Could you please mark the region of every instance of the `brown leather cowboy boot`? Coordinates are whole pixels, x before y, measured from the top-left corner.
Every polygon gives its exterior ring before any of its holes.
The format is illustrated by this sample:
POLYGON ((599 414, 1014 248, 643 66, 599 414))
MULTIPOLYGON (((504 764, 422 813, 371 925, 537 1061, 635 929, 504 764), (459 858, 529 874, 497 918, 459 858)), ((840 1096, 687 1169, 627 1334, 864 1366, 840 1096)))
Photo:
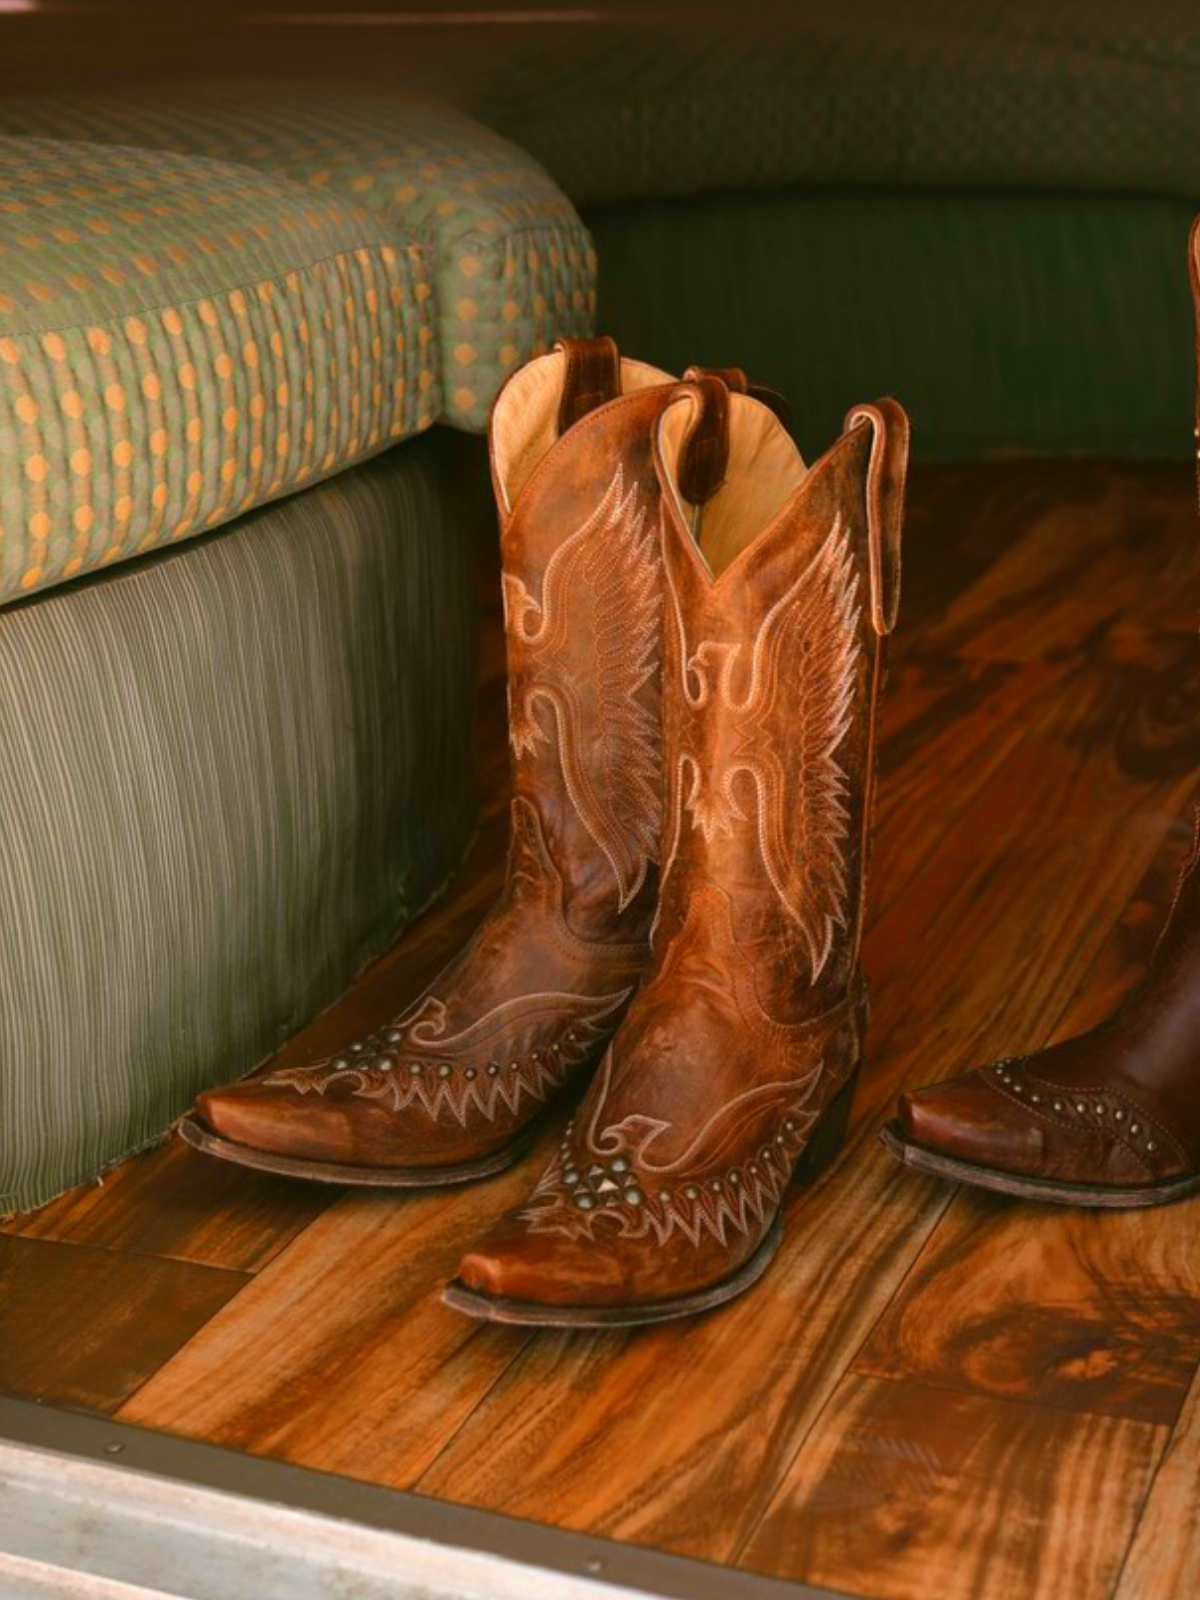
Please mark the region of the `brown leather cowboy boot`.
POLYGON ((841 1144, 861 1055, 865 1000, 859 960, 878 695, 897 602, 907 418, 892 400, 851 412, 844 436, 809 470, 765 407, 709 378, 681 387, 659 424, 656 457, 663 489, 666 614, 664 721, 667 810, 662 891, 652 965, 561 1145, 526 1205, 464 1259, 446 1301, 475 1316, 517 1323, 603 1326, 663 1321, 725 1302, 757 1280, 779 1245, 782 1192, 795 1172, 816 1173, 841 1144))
POLYGON ((884 1145, 909 1166, 947 1178, 1032 1199, 1092 1207, 1121 1208, 1159 1205, 1200 1190, 1200 859, 1200 810, 1192 852, 1183 869, 1172 908, 1145 979, 1108 1020, 1084 1034, 1028 1056, 1014 1057, 901 1097, 897 1118, 881 1132, 884 1145))
MULTIPOLYGON (((1098 1208, 1147 1207, 1181 1198, 1200 1188, 1200 917, 1200 808, 1196 810, 1192 853, 1183 868, 1169 915, 1145 978, 1109 1019, 1086 1033, 1028 1056, 1012 1057, 900 1097, 897 1118, 880 1131, 883 1145, 909 1167, 960 1182, 1036 1200, 1098 1208)), ((1198 326, 1197 355, 1200 364, 1200 220, 1195 219, 1189 242, 1189 273, 1198 326)), ((1200 439, 1200 392, 1197 388, 1197 434, 1200 439)))
POLYGON ((514 374, 495 403, 490 430, 492 470, 500 517, 515 797, 506 888, 474 938, 413 1006, 390 1023, 310 1068, 279 1071, 203 1095, 180 1131, 197 1148, 244 1165, 326 1181, 404 1187, 463 1182, 501 1170, 518 1158, 546 1102, 594 1061, 616 1027, 649 956, 648 933, 656 902, 661 786, 661 570, 658 484, 652 460, 652 427, 672 392, 672 379, 651 367, 621 359, 612 340, 568 341, 514 374))

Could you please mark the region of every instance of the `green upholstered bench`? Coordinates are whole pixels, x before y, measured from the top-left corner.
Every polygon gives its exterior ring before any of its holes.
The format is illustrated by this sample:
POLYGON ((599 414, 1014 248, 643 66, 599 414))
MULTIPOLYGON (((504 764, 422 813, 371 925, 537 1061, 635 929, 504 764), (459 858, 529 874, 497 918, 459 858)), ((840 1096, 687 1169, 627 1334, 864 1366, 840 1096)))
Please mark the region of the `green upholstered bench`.
POLYGON ((130 148, 0 137, 0 214, 7 224, 0 262, 0 602, 223 524, 243 512, 343 468, 429 426, 439 407, 436 347, 424 250, 347 202, 232 164, 130 148))
POLYGON ((507 368, 534 349, 591 325, 591 242, 561 194, 521 153, 453 112, 357 108, 322 124, 317 102, 264 105, 257 143, 246 118, 161 105, 151 123, 104 117, 103 145, 76 106, 53 140, 7 104, 0 179, 0 806, 0 1214, 32 1208, 162 1135, 201 1087, 245 1073, 342 991, 453 873, 473 833, 472 729, 478 545, 494 528, 482 441, 434 424, 443 416, 478 431, 507 368))
POLYGON ((863 0, 852 12, 801 6, 677 27, 673 19, 562 30, 552 47, 530 52, 477 100, 504 131, 545 163, 591 227, 602 268, 598 322, 626 348, 671 371, 679 361, 743 365, 790 396, 803 448, 819 450, 837 430, 848 405, 870 394, 896 393, 914 415, 914 450, 925 458, 1059 452, 1181 457, 1191 449, 1192 315, 1186 272, 1188 230, 1200 188, 1200 12, 1182 6, 1146 8, 1133 28, 1124 6, 965 6, 950 0, 863 0))
POLYGON ((0 100, 0 131, 188 152, 254 167, 328 196, 341 195, 407 240, 423 239, 435 298, 443 415, 453 425, 479 432, 485 427, 491 401, 508 372, 561 337, 589 333, 595 313, 596 260, 589 234, 563 192, 523 150, 452 107, 427 98, 352 84, 221 80, 162 84, 118 93, 0 100))

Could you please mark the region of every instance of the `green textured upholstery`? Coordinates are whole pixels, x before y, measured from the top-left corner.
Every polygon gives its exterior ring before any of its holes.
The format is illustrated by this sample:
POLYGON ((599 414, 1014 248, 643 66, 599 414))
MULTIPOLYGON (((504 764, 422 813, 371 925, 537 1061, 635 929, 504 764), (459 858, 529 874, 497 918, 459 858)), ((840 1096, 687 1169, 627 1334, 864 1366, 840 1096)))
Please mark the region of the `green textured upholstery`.
POLYGON ((588 234, 565 196, 525 152, 452 107, 427 99, 345 84, 223 81, 170 85, 109 95, 8 100, 0 105, 0 130, 185 151, 243 163, 361 204, 406 239, 418 234, 426 240, 435 280, 445 418, 470 431, 484 428, 492 399, 509 371, 562 337, 590 333, 595 309, 595 257, 588 234))
POLYGON ((476 568, 487 471, 479 442, 438 429, 307 491, 250 513, 213 535, 0 610, 0 1163, 0 1213, 31 1208, 159 1136, 202 1087, 243 1074, 340 993, 368 959, 380 953, 457 866, 474 824, 469 762, 474 685, 476 568))
POLYGON ((1190 452, 1194 348, 1186 262, 1191 203, 1168 198, 940 191, 816 191, 799 189, 598 207, 587 212, 601 258, 600 318, 623 347, 670 371, 691 363, 739 365, 788 394, 805 453, 821 451, 836 437, 848 405, 889 393, 901 398, 914 419, 914 452, 924 458, 960 458, 1008 452, 1182 456, 1190 452), (690 263, 685 280, 673 268, 681 258, 690 263))
POLYGON ((675 17, 569 30, 540 51, 531 47, 484 99, 484 114, 543 162, 577 204, 790 185, 878 184, 1091 190, 1200 196, 1200 15, 1191 0, 1159 0, 1135 10, 1124 0, 1008 0, 1002 5, 966 5, 960 0, 861 0, 853 9, 806 5, 776 8, 773 21, 739 13, 714 26, 711 17, 686 30, 675 17))
POLYGON ((332 473, 430 424, 439 407, 429 288, 421 247, 402 243, 376 217, 341 200, 235 165, 161 152, 22 138, 0 138, 0 602, 219 525, 248 509, 332 473))

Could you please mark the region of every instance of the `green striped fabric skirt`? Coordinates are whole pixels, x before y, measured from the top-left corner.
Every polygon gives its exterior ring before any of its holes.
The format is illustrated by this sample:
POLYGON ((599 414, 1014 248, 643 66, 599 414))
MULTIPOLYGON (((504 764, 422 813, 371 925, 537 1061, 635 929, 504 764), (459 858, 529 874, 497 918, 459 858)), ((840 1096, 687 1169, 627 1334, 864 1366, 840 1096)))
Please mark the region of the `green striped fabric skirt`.
POLYGON ((474 826, 470 762, 476 638, 476 554, 486 515, 481 444, 436 430, 306 492, 251 513, 205 539, 0 610, 0 1215, 33 1207, 160 1136, 201 1087, 243 1074, 333 999, 435 893, 457 866, 474 826))

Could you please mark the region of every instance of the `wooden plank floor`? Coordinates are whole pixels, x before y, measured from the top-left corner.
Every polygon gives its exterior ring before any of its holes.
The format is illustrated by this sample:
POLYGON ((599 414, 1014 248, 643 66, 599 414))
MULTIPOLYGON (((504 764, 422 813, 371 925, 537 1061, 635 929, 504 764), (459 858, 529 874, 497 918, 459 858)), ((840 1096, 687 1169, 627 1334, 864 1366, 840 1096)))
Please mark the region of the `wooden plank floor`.
MULTIPOLYGON (((1160 1600, 1200 1592, 1195 1486, 1200 1462, 1200 1199, 1141 1215, 1059 1212, 952 1188, 905 1173, 880 1152, 875 1134, 898 1089, 1079 1030, 1099 1018, 1145 963, 1190 832, 1200 697, 1200 541, 1190 467, 1020 463, 920 470, 912 480, 903 613, 886 716, 867 961, 875 991, 869 1067, 846 1154, 815 1188, 792 1195, 780 1261, 757 1292, 704 1320, 631 1334, 533 1333, 466 1322, 441 1306, 437 1292, 466 1244, 524 1190, 543 1159, 474 1189, 408 1198, 321 1191, 220 1166, 173 1143, 5 1228, 0 1243, 0 1379, 6 1388, 201 1439, 464 1503, 873 1597, 991 1600, 1160 1600)), ((486 806, 481 842, 452 895, 283 1055, 298 1063, 395 1011, 464 937, 499 884, 506 822, 502 658, 493 572, 480 697, 486 806)))

